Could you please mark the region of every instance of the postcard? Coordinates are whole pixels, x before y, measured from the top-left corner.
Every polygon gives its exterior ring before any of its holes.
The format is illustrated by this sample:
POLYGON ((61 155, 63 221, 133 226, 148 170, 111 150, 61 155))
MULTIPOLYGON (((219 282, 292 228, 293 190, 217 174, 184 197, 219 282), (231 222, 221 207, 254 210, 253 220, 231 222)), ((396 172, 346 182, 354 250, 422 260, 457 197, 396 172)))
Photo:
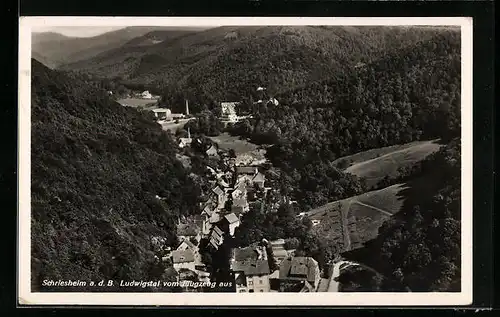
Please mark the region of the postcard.
POLYGON ((237 17, 60 17, 20 17, 19 60, 19 206, 18 297, 20 305, 213 306, 388 306, 467 305, 472 302, 472 18, 460 17, 440 18, 237 17))

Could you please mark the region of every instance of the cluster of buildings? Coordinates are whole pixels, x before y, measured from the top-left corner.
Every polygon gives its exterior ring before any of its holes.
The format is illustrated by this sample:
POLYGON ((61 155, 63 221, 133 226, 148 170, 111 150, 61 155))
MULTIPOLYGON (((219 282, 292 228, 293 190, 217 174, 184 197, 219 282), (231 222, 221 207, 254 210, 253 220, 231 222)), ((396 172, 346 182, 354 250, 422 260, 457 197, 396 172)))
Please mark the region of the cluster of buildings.
POLYGON ((260 243, 244 248, 236 248, 232 250, 232 255, 230 261, 230 267, 234 277, 235 292, 240 293, 267 292, 316 292, 320 282, 320 270, 317 261, 310 257, 294 257, 293 250, 287 251, 283 249, 284 239, 274 241, 268 242, 264 240, 260 243), (273 267, 272 262, 277 264, 273 267))
POLYGON ((189 104, 187 100, 186 99, 185 109, 185 113, 174 113, 168 108, 158 108, 152 109, 152 111, 157 121, 171 121, 183 119, 189 116, 189 104))

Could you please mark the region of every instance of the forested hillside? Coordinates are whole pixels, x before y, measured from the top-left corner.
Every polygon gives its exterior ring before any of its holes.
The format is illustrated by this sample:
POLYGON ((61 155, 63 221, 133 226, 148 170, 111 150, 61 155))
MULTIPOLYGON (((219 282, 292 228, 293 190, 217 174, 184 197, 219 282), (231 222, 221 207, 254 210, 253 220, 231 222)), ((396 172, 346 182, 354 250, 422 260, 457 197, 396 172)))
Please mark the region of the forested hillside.
MULTIPOLYGON (((392 55, 358 69, 354 68, 343 76, 320 84, 314 83, 310 86, 281 95, 280 106, 261 106, 255 109, 254 118, 239 123, 231 128, 231 133, 248 137, 254 142, 273 144, 268 150, 268 156, 272 163, 285 172, 284 184, 298 184, 295 196, 306 204, 318 206, 334 199, 339 199, 338 195, 321 195, 328 188, 334 188, 338 176, 321 183, 312 175, 322 175, 321 179, 331 174, 342 175, 334 171, 335 167, 330 162, 340 157, 365 150, 423 139, 441 138, 445 141, 460 135, 460 42, 459 33, 450 32, 436 36, 421 43, 397 51, 392 55), (316 181, 309 180, 312 176, 316 181)), ((344 192, 349 187, 342 183, 344 192)))
POLYGON ((303 86, 307 83, 336 77, 359 64, 371 62, 380 58, 388 52, 408 46, 433 36, 437 31, 430 29, 410 28, 318 26, 250 26, 246 27, 220 27, 167 40, 144 49, 130 48, 125 46, 90 59, 66 66, 65 69, 87 72, 97 76, 111 78, 152 91, 162 89, 165 103, 175 105, 185 98, 191 99, 192 112, 198 112, 205 106, 211 108, 215 102, 241 100, 252 96, 256 98, 255 89, 259 86, 267 87, 269 94, 275 94, 303 86))
POLYGON ((445 147, 425 160, 413 170, 412 177, 426 177, 427 181, 422 185, 435 187, 431 195, 422 194, 427 190, 413 185, 405 194, 405 201, 402 209, 398 215, 385 222, 379 230, 379 234, 377 238, 369 243, 365 248, 347 253, 348 257, 371 265, 386 276, 393 278, 408 286, 413 291, 460 291, 461 254, 461 152, 460 139, 454 139, 445 147))
POLYGON ((103 52, 117 48, 127 44, 137 38, 142 38, 142 36, 152 31, 166 29, 161 27, 128 27, 91 37, 72 37, 53 32, 32 33, 32 51, 40 56, 44 56, 49 63, 54 67, 59 67, 69 63, 73 63, 85 59, 91 58, 103 52))
POLYGON ((49 69, 33 59, 32 64, 32 156, 31 161, 32 181, 31 185, 32 201, 32 290, 39 290, 43 279, 126 279, 151 279, 161 276, 163 269, 157 269, 151 246, 151 237, 164 237, 167 245, 173 246, 177 243, 176 230, 177 215, 197 212, 198 189, 175 156, 175 145, 171 137, 167 134, 151 119, 131 108, 121 106, 108 98, 106 92, 81 80, 49 69), (167 204, 154 196, 166 198, 167 204))

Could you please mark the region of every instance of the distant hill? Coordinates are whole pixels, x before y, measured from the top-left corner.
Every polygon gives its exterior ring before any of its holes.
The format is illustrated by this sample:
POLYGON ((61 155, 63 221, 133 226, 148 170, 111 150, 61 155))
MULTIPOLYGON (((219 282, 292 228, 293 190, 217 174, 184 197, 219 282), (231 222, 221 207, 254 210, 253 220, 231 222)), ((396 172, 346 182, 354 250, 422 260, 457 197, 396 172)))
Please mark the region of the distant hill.
MULTIPOLYGON (((255 89, 259 86, 265 86, 270 94, 286 91, 313 81, 334 77, 339 73, 347 71, 360 63, 368 63, 381 57, 388 51, 407 46, 432 36, 437 31, 430 29, 416 28, 316 26, 262 26, 232 27, 224 26, 173 38, 154 44, 152 40, 147 40, 148 47, 130 47, 126 45, 84 60, 66 65, 63 69, 87 72, 97 76, 111 78, 117 77, 130 84, 146 85, 151 89, 170 88, 164 93, 166 102, 173 103, 182 98, 177 95, 182 94, 199 103, 206 103, 215 100, 239 100, 243 97, 255 94, 255 89)), ((142 43, 141 39, 133 40, 142 43)))
POLYGON ((37 291, 51 290, 41 286, 44 279, 62 279, 99 280, 103 279, 148 280, 161 278, 165 268, 155 261, 151 243, 153 237, 164 237, 166 245, 177 246, 176 225, 179 216, 197 213, 197 187, 190 179, 187 172, 176 158, 176 144, 149 115, 128 107, 124 107, 109 99, 106 92, 76 77, 52 70, 33 60, 32 65, 32 111, 31 178, 32 290, 37 291), (168 205, 157 199, 156 195, 168 200, 168 205))
POLYGON ((32 33, 32 52, 43 56, 47 59, 48 63, 57 67, 67 63, 72 63, 84 59, 90 58, 102 52, 122 46, 134 38, 140 37, 150 32, 163 29, 160 27, 129 27, 118 30, 91 37, 70 37, 54 32, 32 33))

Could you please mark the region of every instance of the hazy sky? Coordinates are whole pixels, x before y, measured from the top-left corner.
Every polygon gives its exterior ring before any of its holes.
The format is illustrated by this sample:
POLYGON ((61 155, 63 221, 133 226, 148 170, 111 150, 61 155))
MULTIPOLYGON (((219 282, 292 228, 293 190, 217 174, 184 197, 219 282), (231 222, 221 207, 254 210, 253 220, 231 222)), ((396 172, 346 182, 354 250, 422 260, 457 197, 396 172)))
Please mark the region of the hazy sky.
POLYGON ((98 35, 103 33, 112 31, 124 28, 123 26, 109 26, 93 27, 85 26, 87 27, 75 26, 62 27, 60 26, 47 26, 45 27, 33 27, 32 31, 37 33, 42 32, 56 32, 67 36, 78 37, 89 37, 98 35))

